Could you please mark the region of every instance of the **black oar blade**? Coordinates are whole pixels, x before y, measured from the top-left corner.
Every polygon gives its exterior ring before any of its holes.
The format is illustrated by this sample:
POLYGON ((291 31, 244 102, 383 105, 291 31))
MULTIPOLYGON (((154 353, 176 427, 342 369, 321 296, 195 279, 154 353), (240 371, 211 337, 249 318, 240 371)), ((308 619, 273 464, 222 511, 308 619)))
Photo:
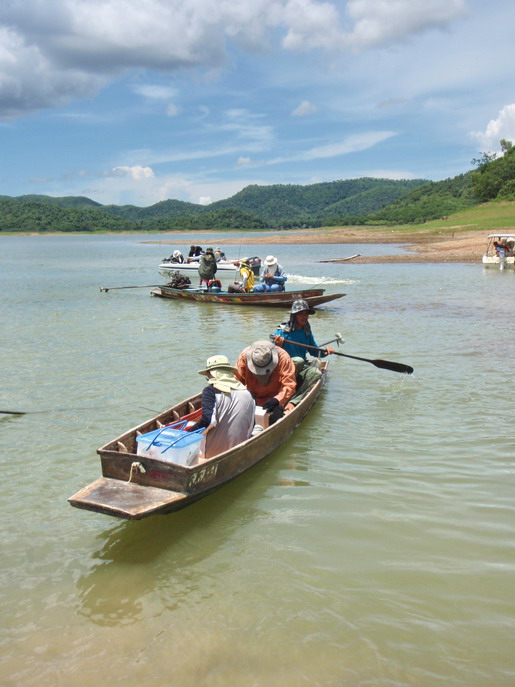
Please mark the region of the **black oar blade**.
POLYGON ((386 369, 400 373, 408 374, 412 374, 414 372, 414 368, 408 365, 400 363, 383 360, 379 359, 369 361, 374 365, 379 368, 386 369))

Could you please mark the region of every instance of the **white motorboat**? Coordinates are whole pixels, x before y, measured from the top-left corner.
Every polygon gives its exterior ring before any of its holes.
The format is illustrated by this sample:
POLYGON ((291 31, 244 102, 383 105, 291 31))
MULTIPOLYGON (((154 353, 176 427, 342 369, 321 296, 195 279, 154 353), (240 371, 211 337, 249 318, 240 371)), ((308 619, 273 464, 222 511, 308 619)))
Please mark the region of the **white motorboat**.
MULTIPOLYGON (((160 274, 169 275, 173 272, 177 272, 182 275, 189 277, 193 284, 198 278, 198 271, 199 261, 190 259, 189 262, 178 263, 171 258, 165 258, 159 265, 160 274)), ((240 263, 237 259, 231 260, 225 259, 217 262, 217 271, 215 276, 225 287, 233 282, 238 280, 240 263)), ((258 257, 251 257, 249 262, 255 275, 259 275, 259 271, 261 266, 261 259, 258 257)))
POLYGON ((496 267, 502 270, 508 267, 515 268, 515 258, 514 254, 515 242, 515 234, 511 233, 498 233, 487 236, 487 244, 486 251, 482 258, 482 263, 484 267, 496 267))

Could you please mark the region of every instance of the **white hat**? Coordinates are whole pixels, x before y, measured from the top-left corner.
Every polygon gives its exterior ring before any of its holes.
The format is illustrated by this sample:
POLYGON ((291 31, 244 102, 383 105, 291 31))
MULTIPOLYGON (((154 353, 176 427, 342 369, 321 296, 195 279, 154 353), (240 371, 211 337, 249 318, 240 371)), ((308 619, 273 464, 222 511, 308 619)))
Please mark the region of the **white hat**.
POLYGON ((265 263, 267 266, 271 266, 278 263, 277 258, 272 255, 270 255, 265 258, 265 263))
POLYGON ((269 341, 263 340, 259 340, 250 345, 248 348, 246 357, 249 370, 254 374, 258 376, 269 376, 277 366, 279 357, 277 347, 269 341))

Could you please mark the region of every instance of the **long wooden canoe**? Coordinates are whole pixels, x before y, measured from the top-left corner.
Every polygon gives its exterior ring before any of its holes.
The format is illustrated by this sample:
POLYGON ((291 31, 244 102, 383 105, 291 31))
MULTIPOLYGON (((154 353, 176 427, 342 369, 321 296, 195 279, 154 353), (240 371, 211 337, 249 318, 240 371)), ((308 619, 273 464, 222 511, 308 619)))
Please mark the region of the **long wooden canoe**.
POLYGON ((152 296, 179 300, 214 303, 230 305, 280 307, 291 305, 295 300, 303 299, 311 306, 317 306, 345 296, 347 294, 339 293, 326 294, 324 289, 302 289, 298 291, 237 293, 219 292, 197 289, 178 289, 163 285, 151 291, 152 296))
POLYGON ((200 394, 183 401, 155 417, 125 433, 97 450, 100 456, 103 476, 72 496, 68 500, 72 506, 126 519, 139 519, 156 514, 162 514, 181 509, 216 490, 267 456, 286 440, 308 413, 319 396, 327 375, 327 361, 321 361, 322 377, 297 406, 274 424, 225 452, 191 466, 187 466, 137 455, 136 437, 164 426, 192 414, 200 414, 201 398, 200 394))

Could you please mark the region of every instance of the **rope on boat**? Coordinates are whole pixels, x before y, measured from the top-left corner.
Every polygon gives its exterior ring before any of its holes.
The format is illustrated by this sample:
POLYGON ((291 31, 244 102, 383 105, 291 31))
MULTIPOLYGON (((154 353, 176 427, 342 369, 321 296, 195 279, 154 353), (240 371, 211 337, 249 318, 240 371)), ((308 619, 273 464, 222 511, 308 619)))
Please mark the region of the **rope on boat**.
POLYGON ((136 468, 142 474, 143 474, 147 473, 143 465, 139 462, 133 462, 131 465, 130 471, 130 475, 128 481, 129 482, 131 482, 133 478, 133 472, 136 468))

